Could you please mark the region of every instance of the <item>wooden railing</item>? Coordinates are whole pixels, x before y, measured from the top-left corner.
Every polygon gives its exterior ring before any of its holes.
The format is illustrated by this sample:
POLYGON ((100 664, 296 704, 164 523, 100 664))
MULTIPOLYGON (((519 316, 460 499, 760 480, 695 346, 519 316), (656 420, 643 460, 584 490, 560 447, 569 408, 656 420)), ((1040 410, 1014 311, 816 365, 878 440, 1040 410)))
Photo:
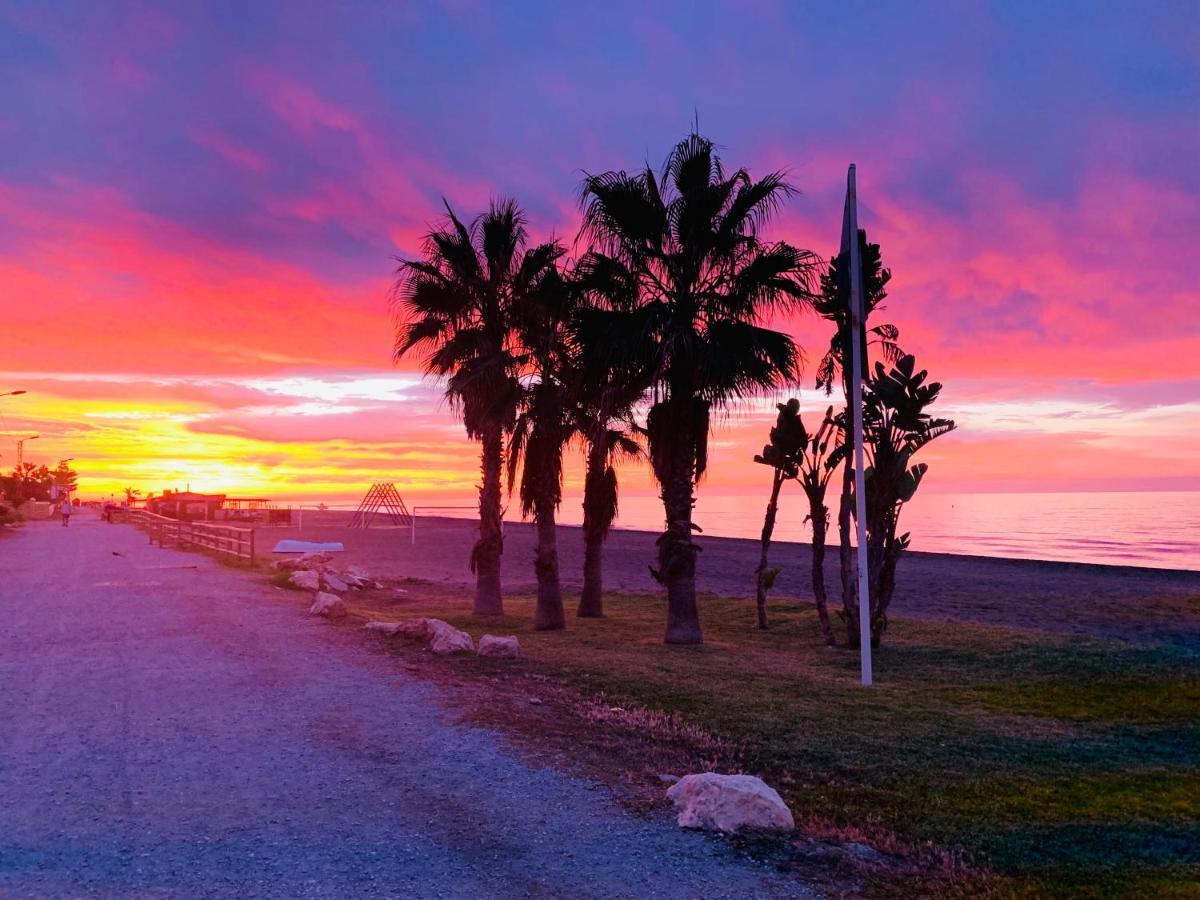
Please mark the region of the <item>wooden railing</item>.
POLYGON ((150 543, 157 543, 160 547, 171 546, 176 548, 194 546, 243 559, 253 566, 255 555, 255 529, 205 522, 184 521, 158 515, 142 510, 128 510, 115 519, 126 521, 147 532, 150 543))

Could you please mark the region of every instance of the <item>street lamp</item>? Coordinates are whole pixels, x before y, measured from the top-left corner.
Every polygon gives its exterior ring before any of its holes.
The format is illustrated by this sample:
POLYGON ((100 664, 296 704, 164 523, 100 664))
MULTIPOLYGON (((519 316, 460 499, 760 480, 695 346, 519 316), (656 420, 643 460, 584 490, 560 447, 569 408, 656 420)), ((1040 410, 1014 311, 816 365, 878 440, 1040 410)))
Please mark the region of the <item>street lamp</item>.
POLYGON ((38 435, 34 435, 17 441, 17 467, 20 468, 23 462, 23 446, 26 441, 34 440, 39 438, 40 434, 38 435))

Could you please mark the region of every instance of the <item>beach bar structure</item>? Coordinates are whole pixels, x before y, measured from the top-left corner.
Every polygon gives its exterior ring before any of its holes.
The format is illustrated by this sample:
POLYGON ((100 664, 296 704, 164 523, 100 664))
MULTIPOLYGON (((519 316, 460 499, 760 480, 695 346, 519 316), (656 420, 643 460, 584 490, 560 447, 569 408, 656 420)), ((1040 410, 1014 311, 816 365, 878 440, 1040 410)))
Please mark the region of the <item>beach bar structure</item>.
POLYGON ((184 521, 214 521, 226 498, 225 494, 206 494, 188 491, 176 491, 166 490, 161 495, 148 498, 145 504, 146 510, 152 514, 184 521))
POLYGON ((288 524, 291 519, 291 509, 278 509, 268 498, 254 497, 231 497, 224 494, 209 494, 187 491, 168 491, 159 496, 147 498, 144 509, 153 514, 182 521, 228 522, 270 524, 288 524))

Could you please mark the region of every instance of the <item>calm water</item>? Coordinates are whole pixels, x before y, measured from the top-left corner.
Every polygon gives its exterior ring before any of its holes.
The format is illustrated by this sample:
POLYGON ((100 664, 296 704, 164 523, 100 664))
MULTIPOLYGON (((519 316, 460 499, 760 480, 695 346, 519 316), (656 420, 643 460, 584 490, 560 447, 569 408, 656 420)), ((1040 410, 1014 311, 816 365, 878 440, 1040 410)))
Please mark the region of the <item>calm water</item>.
MULTIPOLYGON (((1200 570, 1200 492, 1118 492, 1104 493, 927 494, 916 497, 903 514, 900 530, 912 532, 912 549, 934 552, 1200 570)), ((708 534, 756 538, 760 535, 766 498, 700 493, 695 519, 708 534)), ((656 497, 622 497, 619 527, 651 529, 661 528, 662 509, 656 497)), ((782 497, 776 539, 802 541, 811 538, 801 492, 782 497)), ((577 523, 580 514, 564 505, 563 521, 577 523)))

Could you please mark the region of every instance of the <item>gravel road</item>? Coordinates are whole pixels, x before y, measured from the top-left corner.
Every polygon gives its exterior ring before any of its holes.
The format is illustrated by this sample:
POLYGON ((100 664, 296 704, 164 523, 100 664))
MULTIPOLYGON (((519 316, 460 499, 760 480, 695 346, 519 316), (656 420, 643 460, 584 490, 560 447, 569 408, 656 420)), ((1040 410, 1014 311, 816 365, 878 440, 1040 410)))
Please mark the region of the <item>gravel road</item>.
POLYGON ((489 731, 457 724, 445 696, 366 647, 368 636, 305 617, 291 596, 199 555, 150 547, 139 532, 83 514, 68 528, 33 522, 0 541, 0 896, 561 897, 790 897, 806 893, 796 882, 732 855, 718 839, 678 830, 666 817, 643 820, 620 809, 603 786, 524 762, 489 731))

